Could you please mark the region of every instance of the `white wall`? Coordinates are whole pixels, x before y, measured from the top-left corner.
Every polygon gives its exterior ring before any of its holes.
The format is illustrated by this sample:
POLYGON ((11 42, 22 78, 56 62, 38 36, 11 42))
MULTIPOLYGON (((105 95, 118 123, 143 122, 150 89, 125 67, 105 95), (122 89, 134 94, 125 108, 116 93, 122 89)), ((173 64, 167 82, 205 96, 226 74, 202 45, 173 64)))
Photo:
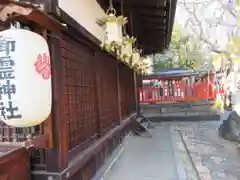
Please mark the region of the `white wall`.
POLYGON ((104 12, 103 10, 97 2, 96 0, 59 0, 59 7, 67 13, 73 18, 87 30, 97 38, 101 41, 103 40, 104 34, 103 28, 99 26, 96 22, 96 20, 103 17, 105 13, 104 12))

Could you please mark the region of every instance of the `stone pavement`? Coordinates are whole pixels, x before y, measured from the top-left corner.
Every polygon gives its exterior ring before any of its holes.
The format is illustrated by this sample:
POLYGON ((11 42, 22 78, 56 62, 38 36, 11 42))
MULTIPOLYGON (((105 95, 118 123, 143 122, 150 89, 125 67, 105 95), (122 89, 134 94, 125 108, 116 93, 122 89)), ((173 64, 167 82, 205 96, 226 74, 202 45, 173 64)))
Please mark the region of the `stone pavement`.
MULTIPOLYGON (((238 150, 236 148, 236 144, 230 142, 223 139, 218 136, 218 132, 219 122, 184 122, 180 123, 176 123, 173 128, 179 130, 179 131, 191 157, 196 170, 198 171, 198 175, 199 179, 204 180, 240 180, 240 158, 238 150)), ((179 151, 181 148, 179 145, 179 151)))
POLYGON ((218 128, 221 122, 167 122, 157 123, 155 129, 150 129, 150 130, 154 138, 147 138, 135 136, 131 137, 127 144, 124 145, 123 151, 119 157, 112 165, 101 179, 102 180, 240 180, 240 154, 236 148, 236 144, 226 141, 218 136, 218 128))
POLYGON ((178 180, 177 170, 175 161, 174 152, 173 146, 171 138, 170 125, 165 124, 150 130, 153 136, 152 138, 133 136, 125 146, 124 151, 109 171, 105 175, 102 179, 105 180, 178 180))

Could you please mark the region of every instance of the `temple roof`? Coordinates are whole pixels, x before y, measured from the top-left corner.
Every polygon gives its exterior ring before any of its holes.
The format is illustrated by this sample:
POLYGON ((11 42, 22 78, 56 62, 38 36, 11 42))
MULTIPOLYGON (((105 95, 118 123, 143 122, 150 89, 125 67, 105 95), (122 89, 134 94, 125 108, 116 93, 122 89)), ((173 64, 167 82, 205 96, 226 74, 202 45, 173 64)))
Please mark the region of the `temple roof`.
MULTIPOLYGON (((114 7, 120 15, 123 11, 123 14, 127 17, 129 22, 127 25, 127 33, 136 37, 137 39, 137 46, 142 49, 144 54, 159 53, 163 51, 168 48, 171 37, 175 15, 177 0, 147 0, 149 1, 143 0, 112 0, 114 7)), ((104 10, 108 9, 109 4, 109 0, 97 0, 104 10)))

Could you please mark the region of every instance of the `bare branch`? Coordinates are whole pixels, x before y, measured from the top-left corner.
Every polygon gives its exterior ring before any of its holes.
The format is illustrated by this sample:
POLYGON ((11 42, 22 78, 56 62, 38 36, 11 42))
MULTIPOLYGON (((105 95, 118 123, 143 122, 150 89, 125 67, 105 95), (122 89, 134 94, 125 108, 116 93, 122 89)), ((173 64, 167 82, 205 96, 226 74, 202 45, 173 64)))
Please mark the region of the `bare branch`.
MULTIPOLYGON (((204 24, 204 20, 200 19, 200 18, 197 14, 197 6, 202 5, 203 5, 205 9, 207 3, 208 6, 210 4, 208 3, 214 2, 210 0, 206 1, 196 2, 197 3, 192 2, 190 3, 185 0, 180 1, 180 2, 191 17, 191 18, 188 19, 185 24, 185 27, 189 27, 196 36, 203 42, 208 46, 211 51, 216 53, 220 53, 229 54, 224 50, 219 48, 216 41, 215 42, 211 42, 210 38, 206 32, 206 26, 204 30, 203 22, 204 24)), ((223 3, 221 2, 220 6, 223 10, 217 8, 214 12, 214 15, 218 14, 217 13, 217 11, 221 11, 221 14, 217 17, 214 18, 214 22, 207 22, 205 19, 205 23, 208 24, 209 28, 213 28, 213 27, 217 28, 219 26, 223 24, 223 19, 225 15, 225 13, 223 7, 225 7, 223 3)), ((232 30, 231 36, 232 36, 234 32, 232 30)), ((233 16, 234 14, 235 16, 234 12, 231 11, 233 16)), ((231 27, 234 29, 234 26, 231 27)))

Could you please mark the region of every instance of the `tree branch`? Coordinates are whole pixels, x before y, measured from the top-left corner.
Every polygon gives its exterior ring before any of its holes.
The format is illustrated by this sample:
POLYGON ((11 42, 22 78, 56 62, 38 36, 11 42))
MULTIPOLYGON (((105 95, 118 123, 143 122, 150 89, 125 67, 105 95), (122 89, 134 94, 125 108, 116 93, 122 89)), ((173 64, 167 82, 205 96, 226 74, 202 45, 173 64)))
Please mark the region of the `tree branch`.
MULTIPOLYGON (((196 6, 203 3, 210 3, 210 1, 201 2, 195 3, 189 3, 185 1, 187 0, 182 0, 184 1, 180 1, 180 2, 184 7, 187 12, 192 16, 192 18, 187 20, 185 26, 189 26, 194 34, 203 42, 208 45, 209 49, 213 52, 220 54, 221 53, 228 55, 227 51, 223 50, 216 46, 217 43, 215 43, 211 42, 204 31, 202 22, 199 18, 199 16, 195 13, 197 12, 197 8, 196 6), (191 8, 189 8, 189 5, 191 5, 191 8), (191 23, 193 25, 190 25, 190 21, 191 23)), ((215 23, 215 24, 219 25, 222 21, 224 14, 224 12, 221 13, 221 14, 215 23)), ((223 6, 223 4, 220 5, 223 6)))

